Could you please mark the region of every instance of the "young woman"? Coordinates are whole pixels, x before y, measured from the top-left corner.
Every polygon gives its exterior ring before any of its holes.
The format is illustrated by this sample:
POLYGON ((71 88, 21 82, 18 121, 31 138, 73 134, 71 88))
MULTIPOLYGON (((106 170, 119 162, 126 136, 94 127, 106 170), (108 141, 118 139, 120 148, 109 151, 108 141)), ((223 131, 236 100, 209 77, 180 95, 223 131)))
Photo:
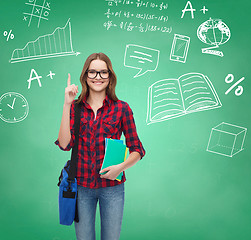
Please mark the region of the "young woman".
POLYGON ((101 240, 118 240, 120 235, 123 214, 124 202, 124 183, 126 179, 124 171, 134 165, 145 155, 145 151, 138 137, 132 111, 127 103, 118 99, 115 93, 115 88, 117 79, 112 67, 110 59, 103 53, 93 53, 87 59, 85 63, 80 77, 80 81, 82 86, 82 91, 77 100, 74 100, 78 92, 78 87, 71 83, 71 78, 68 74, 68 82, 65 91, 65 99, 61 124, 57 141, 55 143, 63 150, 68 151, 73 147, 75 139, 73 126, 74 124, 74 102, 81 103, 81 116, 79 138, 77 170, 78 198, 77 197, 78 205, 79 222, 75 224, 76 235, 78 240, 95 240, 95 219, 97 202, 99 201, 101 224, 101 240), (123 163, 111 166, 100 171, 105 151, 105 138, 121 139, 120 138, 123 131, 126 139, 126 143, 130 153, 128 158, 123 163), (122 171, 123 176, 121 181, 115 180, 122 171), (107 172, 101 176, 102 172, 107 172))

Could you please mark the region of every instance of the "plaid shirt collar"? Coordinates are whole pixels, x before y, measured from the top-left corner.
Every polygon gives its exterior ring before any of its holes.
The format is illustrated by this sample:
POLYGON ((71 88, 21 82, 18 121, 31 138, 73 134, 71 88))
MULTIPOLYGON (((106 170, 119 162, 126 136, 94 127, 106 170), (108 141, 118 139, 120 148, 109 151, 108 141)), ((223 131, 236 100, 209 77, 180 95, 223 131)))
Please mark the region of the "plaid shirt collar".
MULTIPOLYGON (((105 98, 103 101, 103 106, 104 106, 108 105, 110 108, 111 104, 111 100, 107 94, 105 98)), ((89 104, 87 102, 87 96, 86 94, 82 101, 85 107, 87 108, 91 108, 89 104)))

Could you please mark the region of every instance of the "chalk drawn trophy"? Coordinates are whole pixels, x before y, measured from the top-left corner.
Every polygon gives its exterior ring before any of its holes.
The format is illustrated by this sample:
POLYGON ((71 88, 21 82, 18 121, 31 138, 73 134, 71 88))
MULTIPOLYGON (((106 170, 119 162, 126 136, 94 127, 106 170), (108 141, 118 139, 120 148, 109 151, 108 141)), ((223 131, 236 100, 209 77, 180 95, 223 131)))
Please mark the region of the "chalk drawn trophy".
POLYGON ((224 44, 229 40, 231 35, 230 30, 228 27, 222 20, 218 19, 211 19, 210 17, 210 19, 206 21, 199 26, 197 30, 197 35, 198 37, 202 42, 212 46, 212 47, 202 49, 202 53, 205 53, 223 57, 224 55, 222 51, 214 50, 214 49, 219 47, 219 46, 224 44))

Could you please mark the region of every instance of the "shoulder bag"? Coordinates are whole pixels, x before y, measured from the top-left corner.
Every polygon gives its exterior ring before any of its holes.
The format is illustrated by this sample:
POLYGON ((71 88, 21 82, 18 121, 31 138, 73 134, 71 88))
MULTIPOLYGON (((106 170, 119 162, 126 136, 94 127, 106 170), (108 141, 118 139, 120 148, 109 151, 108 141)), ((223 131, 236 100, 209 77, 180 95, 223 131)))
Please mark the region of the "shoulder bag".
POLYGON ((80 105, 75 103, 75 116, 74 120, 75 142, 71 154, 71 160, 67 161, 67 162, 62 170, 60 175, 58 184, 59 188, 59 216, 60 224, 65 225, 71 225, 75 219, 76 223, 80 220, 78 219, 77 196, 77 188, 76 171, 76 167, 78 148, 79 137, 80 119, 80 105))

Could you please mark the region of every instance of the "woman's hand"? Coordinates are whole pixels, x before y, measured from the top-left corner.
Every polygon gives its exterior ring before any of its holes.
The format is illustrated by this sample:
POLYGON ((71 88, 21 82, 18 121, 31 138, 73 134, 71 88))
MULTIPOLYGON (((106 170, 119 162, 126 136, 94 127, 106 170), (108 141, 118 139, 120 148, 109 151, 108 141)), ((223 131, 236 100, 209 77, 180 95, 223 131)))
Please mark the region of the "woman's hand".
POLYGON ((74 84, 71 85, 71 78, 70 74, 68 74, 67 87, 65 89, 65 104, 70 105, 71 105, 78 92, 78 86, 77 86, 74 84))
POLYGON ((102 175, 100 175, 100 178, 105 178, 111 180, 115 180, 118 176, 123 170, 121 164, 117 164, 119 165, 113 165, 106 168, 105 168, 98 173, 102 173, 107 171, 108 172, 102 175))

